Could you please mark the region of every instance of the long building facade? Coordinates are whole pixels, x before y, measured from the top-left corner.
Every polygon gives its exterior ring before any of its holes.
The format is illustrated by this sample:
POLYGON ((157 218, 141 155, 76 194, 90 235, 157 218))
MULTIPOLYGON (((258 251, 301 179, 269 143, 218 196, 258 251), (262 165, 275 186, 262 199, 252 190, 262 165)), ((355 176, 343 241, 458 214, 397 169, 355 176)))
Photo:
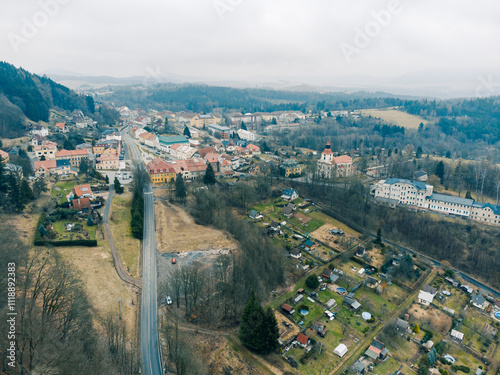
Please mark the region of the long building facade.
POLYGON ((450 215, 468 218, 486 224, 500 226, 500 206, 495 205, 488 203, 481 203, 470 199, 434 193, 433 187, 422 182, 395 178, 390 178, 385 180, 381 180, 372 186, 371 193, 375 199, 385 203, 389 203, 418 207, 450 215))

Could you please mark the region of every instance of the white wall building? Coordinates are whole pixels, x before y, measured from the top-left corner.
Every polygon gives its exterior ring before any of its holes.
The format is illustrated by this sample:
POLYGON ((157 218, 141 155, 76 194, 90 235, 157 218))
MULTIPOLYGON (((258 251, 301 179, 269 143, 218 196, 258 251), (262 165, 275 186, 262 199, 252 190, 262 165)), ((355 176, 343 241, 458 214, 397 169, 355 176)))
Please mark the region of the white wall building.
POLYGON ((427 208, 428 204, 426 198, 432 195, 433 191, 433 186, 420 182, 402 179, 392 178, 385 180, 381 180, 375 184, 374 194, 375 198, 385 198, 395 200, 402 204, 412 205, 427 208))
POLYGON ((238 135, 240 139, 246 140, 249 141, 255 141, 256 139, 256 134, 252 132, 243 129, 239 129, 237 132, 238 135))

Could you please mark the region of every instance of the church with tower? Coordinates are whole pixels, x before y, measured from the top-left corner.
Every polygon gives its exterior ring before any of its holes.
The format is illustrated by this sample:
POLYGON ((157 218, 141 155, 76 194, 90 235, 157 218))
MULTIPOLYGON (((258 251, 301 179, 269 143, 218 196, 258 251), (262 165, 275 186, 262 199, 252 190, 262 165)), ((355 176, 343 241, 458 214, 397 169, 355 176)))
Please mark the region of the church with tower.
POLYGON ((320 176, 326 179, 330 179, 336 177, 351 177, 354 173, 352 158, 348 155, 334 156, 331 146, 330 142, 327 142, 326 146, 323 152, 322 152, 320 160, 318 162, 318 166, 317 171, 320 176))

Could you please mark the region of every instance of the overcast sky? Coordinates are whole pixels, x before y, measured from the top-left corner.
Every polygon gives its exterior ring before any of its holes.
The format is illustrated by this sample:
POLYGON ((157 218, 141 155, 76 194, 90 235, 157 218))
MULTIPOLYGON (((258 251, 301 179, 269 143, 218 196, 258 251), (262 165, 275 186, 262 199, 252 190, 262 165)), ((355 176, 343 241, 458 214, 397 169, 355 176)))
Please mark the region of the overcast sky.
POLYGON ((232 80, 315 77, 319 79, 350 75, 386 77, 425 70, 498 72, 500 65, 500 1, 450 0, 446 1, 416 0, 385 1, 371 0, 148 0, 141 1, 119 0, 4 0, 0 3, 1 59, 35 72, 53 69, 64 69, 90 75, 145 76, 154 71, 195 77, 232 80))

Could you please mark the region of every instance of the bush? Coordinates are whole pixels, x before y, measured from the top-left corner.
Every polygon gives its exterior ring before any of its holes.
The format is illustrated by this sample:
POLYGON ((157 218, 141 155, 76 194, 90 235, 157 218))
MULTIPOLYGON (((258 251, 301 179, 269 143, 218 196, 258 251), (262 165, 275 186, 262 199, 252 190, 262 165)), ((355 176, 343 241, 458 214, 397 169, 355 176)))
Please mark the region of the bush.
POLYGON ((312 289, 316 289, 319 285, 319 282, 318 277, 314 274, 312 274, 308 276, 305 282, 306 286, 307 286, 312 289))

